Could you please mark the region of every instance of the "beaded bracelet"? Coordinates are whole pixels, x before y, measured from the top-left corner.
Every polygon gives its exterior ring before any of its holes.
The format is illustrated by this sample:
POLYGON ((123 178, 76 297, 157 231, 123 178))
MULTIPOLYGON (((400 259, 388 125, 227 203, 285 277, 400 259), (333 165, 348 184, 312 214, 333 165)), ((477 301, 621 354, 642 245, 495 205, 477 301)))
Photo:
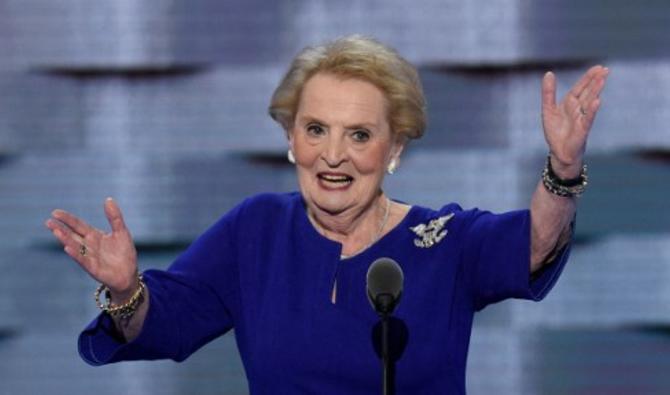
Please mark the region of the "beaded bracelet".
POLYGON ((109 289, 106 285, 102 284, 99 285, 95 292, 95 301, 99 309, 113 317, 118 316, 124 319, 129 319, 135 312, 140 304, 143 300, 146 286, 144 282, 141 274, 138 273, 139 287, 126 303, 119 305, 112 304, 111 299, 111 293, 109 289), (106 300, 104 304, 100 302, 100 296, 104 290, 106 300))
POLYGON ((542 181, 544 186, 549 192, 562 197, 579 197, 585 190, 588 183, 587 166, 583 165, 580 173, 578 177, 572 179, 564 180, 558 177, 552 169, 550 157, 548 155, 545 167, 542 173, 542 181))

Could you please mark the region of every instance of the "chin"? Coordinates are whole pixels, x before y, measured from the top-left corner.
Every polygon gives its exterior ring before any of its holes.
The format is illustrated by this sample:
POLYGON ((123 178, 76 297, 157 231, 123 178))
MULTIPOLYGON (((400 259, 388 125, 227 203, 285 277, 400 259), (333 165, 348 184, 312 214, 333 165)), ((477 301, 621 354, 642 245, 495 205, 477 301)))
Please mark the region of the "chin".
POLYGON ((321 196, 312 196, 310 200, 313 205, 320 210, 325 211, 329 213, 334 214, 342 212, 346 210, 354 205, 351 200, 348 196, 325 196, 324 197, 322 193, 321 196))
POLYGON ((328 199, 322 200, 315 201, 315 205, 320 209, 329 213, 334 214, 340 213, 346 210, 350 205, 345 202, 332 199, 328 199))

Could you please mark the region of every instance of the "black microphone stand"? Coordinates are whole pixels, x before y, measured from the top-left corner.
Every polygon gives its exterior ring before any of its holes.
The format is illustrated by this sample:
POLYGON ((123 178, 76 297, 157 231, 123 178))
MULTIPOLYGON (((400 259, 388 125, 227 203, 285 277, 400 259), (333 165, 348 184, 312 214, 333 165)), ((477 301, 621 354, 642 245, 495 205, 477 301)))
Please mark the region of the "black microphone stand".
MULTIPOLYGON (((382 362, 382 395, 393 395, 395 392, 395 368, 394 364, 395 360, 395 355, 391 355, 390 342, 392 317, 391 316, 401 297, 404 278, 401 267, 396 262, 389 258, 379 258, 372 263, 368 270, 366 278, 367 285, 366 290, 368 298, 373 308, 377 313, 380 318, 381 329, 379 347, 379 352, 382 362)), ((373 327, 373 342, 375 330, 373 327)))
POLYGON ((394 380, 394 376, 392 370, 389 348, 389 318, 394 306, 393 296, 389 294, 380 294, 377 298, 379 308, 379 314, 381 322, 381 347, 382 373, 382 395, 395 395, 394 380))

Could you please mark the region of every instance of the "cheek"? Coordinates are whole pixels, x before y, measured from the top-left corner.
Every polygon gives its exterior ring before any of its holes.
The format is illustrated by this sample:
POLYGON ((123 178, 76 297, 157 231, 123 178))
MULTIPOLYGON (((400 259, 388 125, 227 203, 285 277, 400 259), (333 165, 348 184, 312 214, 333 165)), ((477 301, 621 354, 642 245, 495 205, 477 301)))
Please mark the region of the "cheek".
POLYGON ((313 145, 310 144, 302 138, 299 137, 292 140, 291 146, 298 166, 306 166, 308 167, 313 165, 319 155, 318 149, 313 145))
POLYGON ((308 169, 314 167, 319 157, 319 151, 310 147, 303 146, 295 150, 294 151, 296 162, 298 168, 304 168, 308 169))
POLYGON ((356 162, 358 171, 362 174, 366 175, 369 174, 383 174, 385 169, 387 157, 389 154, 387 147, 380 146, 364 152, 358 153, 356 162))

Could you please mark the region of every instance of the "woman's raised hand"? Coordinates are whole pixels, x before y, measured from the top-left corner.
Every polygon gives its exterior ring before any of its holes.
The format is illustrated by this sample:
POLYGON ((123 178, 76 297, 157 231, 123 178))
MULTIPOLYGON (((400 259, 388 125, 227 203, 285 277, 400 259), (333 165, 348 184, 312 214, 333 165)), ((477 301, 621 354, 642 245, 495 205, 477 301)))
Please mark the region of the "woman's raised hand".
POLYGON ((601 103, 600 94, 604 87, 609 72, 607 68, 598 65, 590 68, 575 84, 560 102, 556 103, 556 76, 551 72, 546 73, 542 82, 542 119, 545 138, 548 144, 554 170, 560 178, 573 178, 578 176, 582 165, 582 158, 584 153, 589 132, 601 103))
POLYGON ((46 225, 63 245, 66 253, 73 259, 91 276, 96 280, 106 285, 111 291, 113 300, 125 301, 129 299, 139 285, 137 275, 137 253, 131 236, 124 222, 120 208, 111 198, 107 198, 104 205, 104 210, 111 227, 111 233, 106 233, 93 227, 77 217, 63 210, 53 210, 51 218, 46 221, 46 225))

